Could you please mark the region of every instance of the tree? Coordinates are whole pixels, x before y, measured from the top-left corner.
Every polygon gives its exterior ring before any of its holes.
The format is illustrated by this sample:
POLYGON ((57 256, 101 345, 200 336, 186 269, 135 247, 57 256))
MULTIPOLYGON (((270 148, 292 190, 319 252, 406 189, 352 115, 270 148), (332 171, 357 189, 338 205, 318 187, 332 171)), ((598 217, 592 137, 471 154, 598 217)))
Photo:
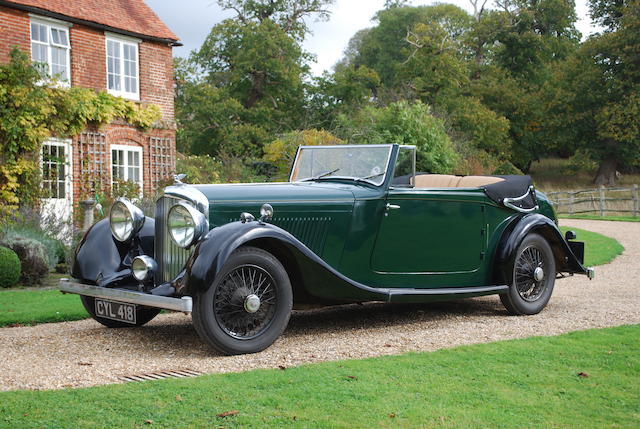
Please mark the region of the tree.
POLYGON ((633 168, 640 165, 640 117, 638 113, 640 95, 640 0, 592 0, 590 4, 592 17, 605 28, 603 33, 595 35, 585 41, 578 52, 564 63, 560 70, 559 85, 554 100, 559 124, 554 129, 559 137, 570 145, 600 163, 593 182, 598 185, 615 185, 617 169, 633 168))
POLYGON ((180 147, 194 153, 218 156, 225 153, 243 157, 261 157, 263 147, 275 134, 298 127, 304 117, 305 97, 305 80, 309 69, 307 63, 311 56, 302 50, 300 43, 308 31, 305 20, 310 14, 324 20, 329 16, 326 8, 333 0, 218 0, 221 7, 235 11, 237 15, 214 26, 201 48, 192 54, 189 60, 181 63, 176 73, 179 91, 176 101, 177 120, 182 129, 179 134, 180 147))
POLYGON ((371 106, 363 108, 350 117, 343 115, 341 119, 341 126, 337 129, 338 136, 346 140, 350 143, 361 144, 384 144, 395 143, 405 145, 415 145, 417 149, 417 170, 434 173, 450 173, 455 168, 458 158, 452 143, 445 130, 444 121, 432 115, 430 107, 418 101, 413 102, 401 101, 382 108, 371 106))

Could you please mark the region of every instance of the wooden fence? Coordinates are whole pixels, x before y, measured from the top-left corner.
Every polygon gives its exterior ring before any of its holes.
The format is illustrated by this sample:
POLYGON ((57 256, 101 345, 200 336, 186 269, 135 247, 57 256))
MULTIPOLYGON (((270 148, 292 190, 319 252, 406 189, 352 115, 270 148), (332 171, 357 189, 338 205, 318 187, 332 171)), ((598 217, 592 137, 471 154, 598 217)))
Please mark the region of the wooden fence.
POLYGON ((619 187, 591 189, 574 191, 569 191, 549 192, 547 194, 558 214, 566 215, 593 214, 601 216, 632 216, 636 217, 640 216, 640 207, 639 188, 637 184, 627 188, 619 187))

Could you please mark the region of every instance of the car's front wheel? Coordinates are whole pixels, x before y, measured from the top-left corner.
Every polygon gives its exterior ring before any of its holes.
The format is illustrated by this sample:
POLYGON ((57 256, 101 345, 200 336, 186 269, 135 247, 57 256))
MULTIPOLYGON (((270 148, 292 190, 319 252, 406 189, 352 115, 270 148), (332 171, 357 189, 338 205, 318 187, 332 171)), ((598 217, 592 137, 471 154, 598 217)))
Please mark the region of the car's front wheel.
POLYGON ((239 248, 229 258, 209 289, 205 292, 195 295, 192 316, 196 330, 203 340, 220 352, 232 355, 259 352, 270 346, 284 331, 289 321, 293 303, 293 294, 288 274, 278 259, 271 254, 261 249, 247 246, 239 248))
POLYGON ((551 296, 554 286, 556 274, 555 259, 551 247, 543 237, 534 233, 527 235, 517 250, 513 265, 511 283, 507 292, 500 295, 501 301, 511 315, 530 315, 539 313, 547 304, 551 296))
POLYGON ((162 310, 155 308, 140 306, 136 306, 136 323, 132 324, 120 321, 104 318, 96 315, 95 306, 95 297, 80 295, 81 301, 86 310, 94 320, 107 327, 112 328, 123 328, 141 326, 152 320, 162 310))

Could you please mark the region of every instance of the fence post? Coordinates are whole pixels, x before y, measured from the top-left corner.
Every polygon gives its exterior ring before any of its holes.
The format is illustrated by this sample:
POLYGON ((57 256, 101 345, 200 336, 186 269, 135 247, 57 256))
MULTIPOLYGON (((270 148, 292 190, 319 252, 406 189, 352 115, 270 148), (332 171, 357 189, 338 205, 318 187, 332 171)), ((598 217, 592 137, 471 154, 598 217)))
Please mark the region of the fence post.
POLYGON ((636 217, 639 215, 640 209, 640 207, 639 188, 637 184, 633 184, 633 216, 636 217))
POLYGON ((599 191, 599 202, 600 216, 603 217, 605 216, 605 189, 604 185, 601 185, 599 191))
POLYGON ((570 216, 574 214, 574 195, 573 193, 569 193, 569 214, 570 216))

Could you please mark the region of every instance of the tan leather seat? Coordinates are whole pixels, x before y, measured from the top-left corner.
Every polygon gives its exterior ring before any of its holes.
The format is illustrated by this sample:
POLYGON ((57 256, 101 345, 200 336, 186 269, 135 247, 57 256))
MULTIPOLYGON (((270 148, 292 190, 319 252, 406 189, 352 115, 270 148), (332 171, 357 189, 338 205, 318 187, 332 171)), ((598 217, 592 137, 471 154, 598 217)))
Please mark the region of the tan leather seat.
POLYGON ((424 174, 415 176, 415 188, 466 188, 479 187, 503 181, 504 179, 496 177, 484 176, 459 176, 435 174, 424 174))
POLYGON ((458 183, 461 178, 460 176, 449 175, 433 174, 427 174, 423 175, 419 175, 415 177, 415 187, 420 188, 450 188, 457 187, 458 183))

